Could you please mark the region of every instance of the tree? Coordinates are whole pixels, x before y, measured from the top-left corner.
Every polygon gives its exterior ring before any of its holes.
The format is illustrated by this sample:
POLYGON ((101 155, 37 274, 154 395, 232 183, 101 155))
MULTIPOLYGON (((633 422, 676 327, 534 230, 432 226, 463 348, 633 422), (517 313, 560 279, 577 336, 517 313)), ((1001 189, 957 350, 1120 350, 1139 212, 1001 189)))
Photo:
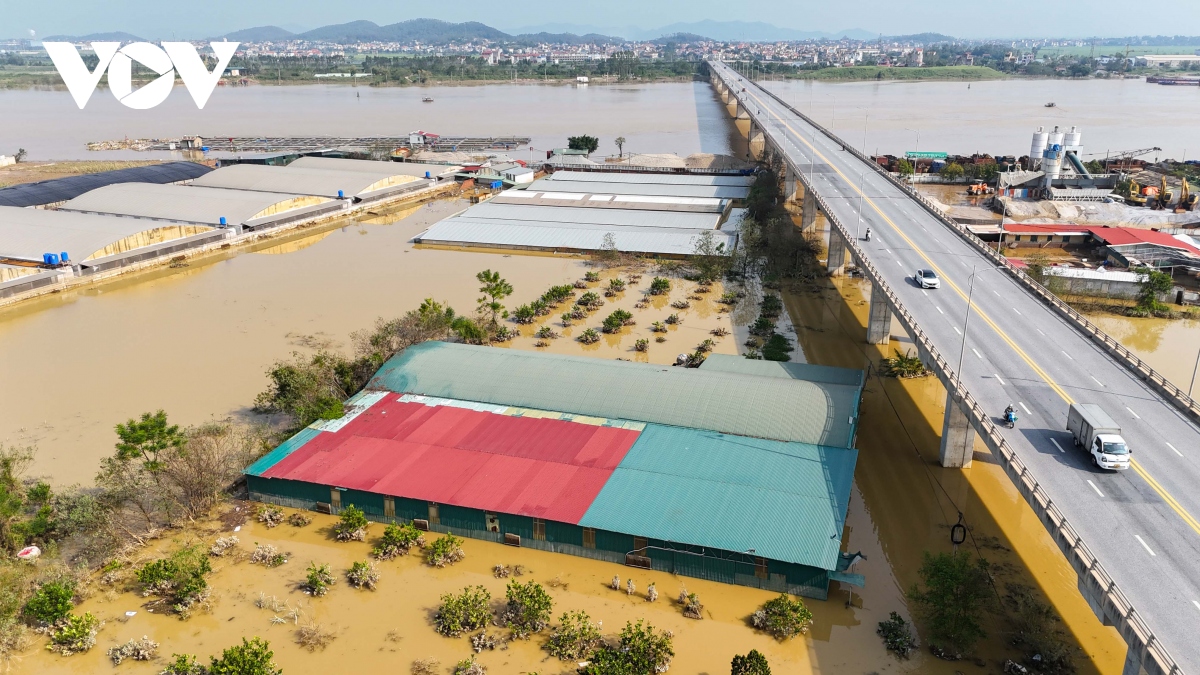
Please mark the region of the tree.
POLYGON ((581 135, 568 138, 568 148, 574 150, 585 150, 589 155, 597 150, 599 146, 599 139, 589 135, 581 135))
POLYGON ((735 655, 732 660, 731 669, 731 675, 771 675, 771 670, 766 658, 762 654, 756 650, 751 650, 747 655, 735 655))
POLYGON ((897 172, 902 176, 911 176, 914 172, 913 164, 906 159, 899 159, 896 165, 897 172))
POLYGON ((23 162, 27 155, 27 151, 23 148, 19 148, 17 152, 14 157, 15 163, 19 163, 23 162))
POLYGON ((651 625, 639 619, 636 624, 628 622, 622 630, 616 645, 605 645, 596 650, 589 665, 578 671, 584 675, 650 675, 666 671, 674 654, 672 646, 672 633, 665 631, 658 631, 651 625))
POLYGON ((965 652, 986 635, 981 624, 982 616, 992 595, 988 562, 983 559, 972 560, 968 554, 960 552, 932 554, 925 552, 919 574, 923 588, 915 584, 907 595, 918 607, 929 628, 933 645, 956 654, 965 652))
POLYGON ((32 448, 20 448, 0 446, 0 550, 20 548, 24 543, 23 537, 17 533, 20 517, 24 514, 25 500, 25 493, 22 482, 23 473, 32 461, 34 454, 32 448))
POLYGON ((961 179, 965 174, 964 168, 959 164, 955 162, 947 163, 940 171, 939 174, 945 179, 949 181, 953 181, 961 179))
POLYGON ((115 428, 119 438, 116 445, 118 458, 124 460, 141 459, 144 467, 147 471, 154 473, 162 469, 163 463, 159 456, 167 449, 181 449, 186 442, 186 438, 177 425, 168 425, 166 413, 161 409, 153 413, 143 413, 140 420, 129 419, 125 424, 117 424, 115 428))
POLYGON ((498 622, 511 628, 515 636, 527 639, 532 633, 539 632, 549 624, 553 605, 553 600, 540 584, 532 580, 524 584, 514 581, 509 582, 506 591, 507 605, 498 622))
POLYGON ((248 641, 243 636, 242 644, 225 649, 220 659, 210 656, 211 662, 208 671, 210 675, 281 675, 283 671, 273 662, 273 652, 269 648, 269 642, 256 637, 248 641))
POLYGON ((1159 300, 1159 296, 1170 291, 1173 286, 1173 279, 1170 274, 1149 268, 1144 268, 1138 271, 1144 276, 1140 282, 1137 298, 1137 309, 1147 312, 1161 312, 1168 308, 1159 300))
POLYGON ((1046 285, 1046 270, 1050 265, 1049 257, 1044 253, 1039 251, 1027 256, 1025 260, 1028 275, 1042 285, 1046 285))
POLYGON ((479 272, 476 276, 481 285, 479 291, 484 294, 478 300, 479 305, 478 309, 481 315, 488 317, 489 325, 494 327, 498 324, 497 318, 504 309, 500 301, 513 293, 513 286, 500 276, 499 272, 494 272, 489 269, 479 272))
POLYGON ((619 156, 623 156, 623 147, 627 140, 622 136, 618 136, 614 141, 618 148, 619 152, 619 156))
POLYGON ((713 230, 704 230, 696 237, 693 252, 692 265, 696 268, 701 281, 714 281, 724 276, 732 261, 723 242, 717 242, 713 230))

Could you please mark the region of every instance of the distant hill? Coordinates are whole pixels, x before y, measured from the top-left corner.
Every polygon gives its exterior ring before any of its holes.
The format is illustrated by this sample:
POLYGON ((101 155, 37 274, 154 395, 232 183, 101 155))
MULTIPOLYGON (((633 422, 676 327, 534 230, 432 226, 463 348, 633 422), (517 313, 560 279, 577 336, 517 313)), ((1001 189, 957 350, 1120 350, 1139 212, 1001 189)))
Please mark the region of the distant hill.
POLYGON ((883 39, 887 40, 901 42, 907 42, 927 44, 953 42, 957 42, 958 38, 938 33, 927 32, 918 34, 891 36, 888 36, 883 39))
POLYGON ((297 35, 298 39, 337 42, 374 41, 396 41, 400 42, 417 41, 432 43, 441 43, 477 39, 502 40, 512 38, 508 34, 478 22, 453 23, 431 19, 415 19, 407 21, 381 26, 369 21, 356 21, 344 24, 325 26, 297 35))
POLYGON ((665 35, 652 41, 657 44, 666 44, 671 42, 680 43, 693 43, 711 41, 711 38, 692 33, 677 33, 669 35, 665 35))
POLYGON ((704 20, 696 22, 676 23, 661 27, 653 31, 645 31, 651 38, 682 33, 687 33, 706 36, 714 40, 727 41, 782 41, 849 38, 858 39, 871 39, 878 35, 859 29, 850 29, 836 32, 816 31, 805 31, 779 27, 763 22, 725 21, 704 20))
POLYGON ((292 32, 276 26, 271 25, 269 26, 262 26, 244 29, 221 36, 225 39, 232 41, 245 42, 260 42, 281 41, 286 40, 296 35, 292 32))
POLYGON ((624 42, 624 38, 593 33, 578 35, 571 33, 554 33, 541 32, 537 33, 527 33, 514 36, 517 41, 533 44, 541 43, 562 44, 611 44, 624 42))
POLYGON ((54 42, 95 42, 99 41, 118 42, 141 42, 145 41, 143 38, 129 33, 119 32, 110 32, 96 33, 80 36, 72 36, 58 35, 41 38, 43 42, 47 41, 54 42))

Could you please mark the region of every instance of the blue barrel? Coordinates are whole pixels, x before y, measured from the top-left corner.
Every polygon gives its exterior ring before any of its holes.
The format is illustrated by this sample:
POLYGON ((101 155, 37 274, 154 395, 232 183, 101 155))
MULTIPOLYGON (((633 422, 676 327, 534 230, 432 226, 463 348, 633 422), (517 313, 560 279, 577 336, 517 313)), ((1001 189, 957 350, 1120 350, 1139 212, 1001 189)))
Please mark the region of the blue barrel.
POLYGON ((60 257, 62 262, 65 263, 69 262, 69 257, 67 252, 64 251, 60 253, 60 257))
POLYGON ((337 198, 340 199, 344 199, 344 194, 343 190, 338 190, 337 193, 337 198))
POLYGON ((426 171, 425 174, 425 178, 427 179, 431 179, 431 173, 428 171, 426 171))
POLYGON ((43 262, 46 266, 51 264, 50 259, 51 254, 49 253, 43 253, 43 262))
POLYGON ((222 216, 219 219, 219 223, 221 227, 226 227, 227 225, 227 221, 226 217, 222 216))
POLYGON ((47 264, 52 265, 59 265, 59 255, 52 253, 46 254, 47 260, 47 264))

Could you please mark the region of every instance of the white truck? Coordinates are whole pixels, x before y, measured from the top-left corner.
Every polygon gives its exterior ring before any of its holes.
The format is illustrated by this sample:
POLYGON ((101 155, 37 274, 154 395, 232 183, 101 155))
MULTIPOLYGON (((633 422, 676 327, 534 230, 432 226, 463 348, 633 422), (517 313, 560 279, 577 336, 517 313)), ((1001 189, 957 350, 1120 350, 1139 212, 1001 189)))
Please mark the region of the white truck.
POLYGON ((1129 469, 1131 450, 1121 435, 1121 429, 1098 404, 1075 403, 1070 406, 1066 428, 1073 434, 1076 445, 1085 448, 1091 456, 1093 465, 1103 469, 1124 470, 1129 469))

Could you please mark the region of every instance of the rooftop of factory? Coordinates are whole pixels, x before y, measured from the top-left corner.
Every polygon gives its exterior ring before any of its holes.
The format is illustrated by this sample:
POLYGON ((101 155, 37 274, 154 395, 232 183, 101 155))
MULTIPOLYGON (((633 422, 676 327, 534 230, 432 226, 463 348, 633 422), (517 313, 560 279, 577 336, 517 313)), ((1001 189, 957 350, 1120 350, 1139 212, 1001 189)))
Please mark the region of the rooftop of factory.
POLYGON ((732 208, 734 200, 746 198, 753 177, 740 175, 612 173, 577 171, 561 171, 530 183, 527 188, 510 190, 433 225, 415 240, 422 244, 473 247, 486 247, 563 252, 590 252, 614 243, 618 250, 633 253, 685 256, 694 253, 702 236, 709 236, 726 251, 735 250, 741 210, 732 208))
POLYGON ((24 207, 43 206, 70 200, 94 189, 120 183, 142 183, 165 184, 192 180, 208 174, 212 169, 204 165, 192 162, 168 162, 159 164, 100 172, 17 185, 0 189, 0 206, 24 207))
MULTIPOLYGON (((302 214, 316 215, 326 209, 341 210, 341 203, 324 197, 193 186, 123 183, 94 189, 67 202, 60 208, 65 211, 96 213, 177 223, 188 223, 219 226, 224 217, 226 225, 260 226, 302 214)), ((276 167, 260 167, 271 170, 276 167)))
POLYGON ((303 156, 288 165, 289 167, 354 171, 392 175, 404 175, 422 178, 428 176, 435 179, 446 179, 454 176, 462 167, 455 165, 433 164, 414 162, 389 162, 313 156, 303 156))
POLYGON ((365 171, 297 166, 294 162, 286 167, 251 164, 241 164, 219 168, 195 180, 193 186, 289 194, 308 195, 331 198, 368 198, 378 193, 391 193, 424 187, 427 182, 413 176, 387 170, 389 165, 379 162, 377 171, 365 171))
POLYGON ((70 261, 83 261, 136 247, 191 235, 213 229, 205 226, 181 227, 172 223, 54 210, 0 206, 0 258, 17 261, 42 262, 46 253, 61 255, 65 251, 70 261))
MULTIPOLYGON (((862 372, 797 364, 759 364, 734 356, 710 356, 710 364, 692 369, 436 342, 413 346, 386 363, 340 419, 313 424, 248 468, 252 492, 261 495, 296 493, 296 483, 348 490, 406 500, 421 507, 430 502, 486 512, 540 519, 691 547, 757 555, 774 561, 831 571, 838 568, 841 539, 857 455, 852 446, 862 384, 862 372)), ((481 513, 479 524, 454 526, 484 530, 481 513)))

